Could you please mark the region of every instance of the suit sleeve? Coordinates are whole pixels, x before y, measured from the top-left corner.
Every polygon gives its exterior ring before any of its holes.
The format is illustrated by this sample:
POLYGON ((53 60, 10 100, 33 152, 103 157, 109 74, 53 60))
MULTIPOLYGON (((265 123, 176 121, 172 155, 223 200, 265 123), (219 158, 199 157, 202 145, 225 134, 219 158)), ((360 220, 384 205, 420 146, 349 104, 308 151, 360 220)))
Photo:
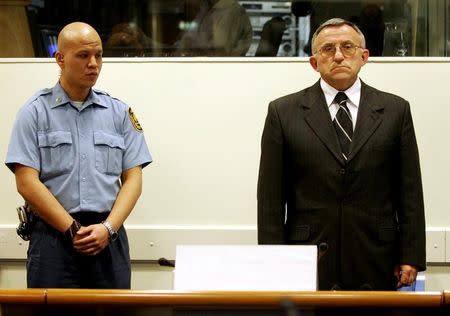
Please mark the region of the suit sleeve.
POLYGON ((285 202, 283 162, 283 136, 281 123, 275 106, 271 102, 267 115, 261 142, 261 153, 259 173, 257 193, 258 207, 258 217, 257 221, 258 229, 258 244, 281 244, 285 243, 284 222, 285 224, 285 202))
POLYGON ((425 245, 425 224, 424 207, 422 185, 418 150, 416 140, 409 104, 407 103, 404 109, 401 135, 400 158, 401 183, 400 184, 400 205, 398 215, 398 220, 400 232, 400 264, 409 264, 417 266, 420 271, 425 270, 426 266, 425 245))

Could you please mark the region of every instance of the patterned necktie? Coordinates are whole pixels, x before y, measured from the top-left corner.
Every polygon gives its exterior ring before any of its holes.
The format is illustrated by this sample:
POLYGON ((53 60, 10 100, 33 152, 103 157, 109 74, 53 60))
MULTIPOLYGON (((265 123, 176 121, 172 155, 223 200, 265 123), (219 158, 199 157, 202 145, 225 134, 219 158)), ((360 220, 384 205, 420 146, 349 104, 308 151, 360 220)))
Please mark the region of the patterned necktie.
POLYGON ((334 100, 339 106, 336 116, 333 122, 334 127, 335 127, 340 144, 343 157, 346 161, 348 156, 350 145, 352 140, 353 132, 353 127, 351 115, 349 110, 346 104, 347 99, 348 99, 345 93, 339 92, 336 96, 334 100))

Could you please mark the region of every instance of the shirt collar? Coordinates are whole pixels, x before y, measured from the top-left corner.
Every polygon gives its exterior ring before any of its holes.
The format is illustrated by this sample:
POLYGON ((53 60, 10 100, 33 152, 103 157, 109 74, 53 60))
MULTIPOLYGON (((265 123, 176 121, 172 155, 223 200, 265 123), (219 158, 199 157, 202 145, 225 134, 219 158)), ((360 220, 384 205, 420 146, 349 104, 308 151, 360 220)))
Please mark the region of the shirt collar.
MULTIPOLYGON (((359 107, 359 103, 361 94, 361 81, 359 77, 358 77, 354 84, 349 88, 347 90, 343 91, 347 96, 350 102, 357 107, 359 107)), ((320 78, 320 85, 324 93, 328 108, 332 105, 334 99, 339 91, 330 85, 324 80, 320 78)))
MULTIPOLYGON (((50 105, 51 108, 55 108, 62 105, 69 103, 72 101, 67 95, 63 88, 61 86, 59 82, 57 82, 52 91, 52 101, 50 105)), ((98 93, 93 89, 91 89, 88 96, 83 104, 83 108, 92 105, 97 105, 103 107, 107 107, 107 103, 105 103, 103 99, 99 97, 98 93)))

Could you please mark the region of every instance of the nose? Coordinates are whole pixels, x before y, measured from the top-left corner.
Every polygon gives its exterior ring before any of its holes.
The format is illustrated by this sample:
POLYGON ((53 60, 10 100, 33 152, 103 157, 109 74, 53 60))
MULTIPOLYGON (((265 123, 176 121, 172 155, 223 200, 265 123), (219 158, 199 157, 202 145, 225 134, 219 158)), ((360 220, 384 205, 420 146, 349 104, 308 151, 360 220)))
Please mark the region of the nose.
POLYGON ((89 60, 89 62, 88 66, 91 67, 97 67, 98 65, 98 63, 95 56, 91 56, 89 60))
POLYGON ((343 60, 344 58, 344 56, 341 51, 340 46, 336 46, 336 50, 334 55, 334 59, 337 60, 343 60))

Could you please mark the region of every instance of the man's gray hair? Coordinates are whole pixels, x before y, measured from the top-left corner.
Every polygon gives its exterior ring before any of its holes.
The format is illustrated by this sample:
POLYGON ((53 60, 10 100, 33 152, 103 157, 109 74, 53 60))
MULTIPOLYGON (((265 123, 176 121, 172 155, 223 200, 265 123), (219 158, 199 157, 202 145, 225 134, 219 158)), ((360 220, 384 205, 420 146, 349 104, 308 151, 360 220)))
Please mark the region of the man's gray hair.
POLYGON ((344 25, 347 25, 353 28, 358 34, 361 38, 361 42, 360 44, 362 48, 365 48, 366 44, 364 35, 357 25, 349 21, 339 18, 333 18, 328 20, 323 23, 318 27, 313 35, 312 40, 312 44, 311 46, 313 54, 317 51, 315 46, 315 42, 318 35, 322 30, 328 27, 336 27, 344 25))

